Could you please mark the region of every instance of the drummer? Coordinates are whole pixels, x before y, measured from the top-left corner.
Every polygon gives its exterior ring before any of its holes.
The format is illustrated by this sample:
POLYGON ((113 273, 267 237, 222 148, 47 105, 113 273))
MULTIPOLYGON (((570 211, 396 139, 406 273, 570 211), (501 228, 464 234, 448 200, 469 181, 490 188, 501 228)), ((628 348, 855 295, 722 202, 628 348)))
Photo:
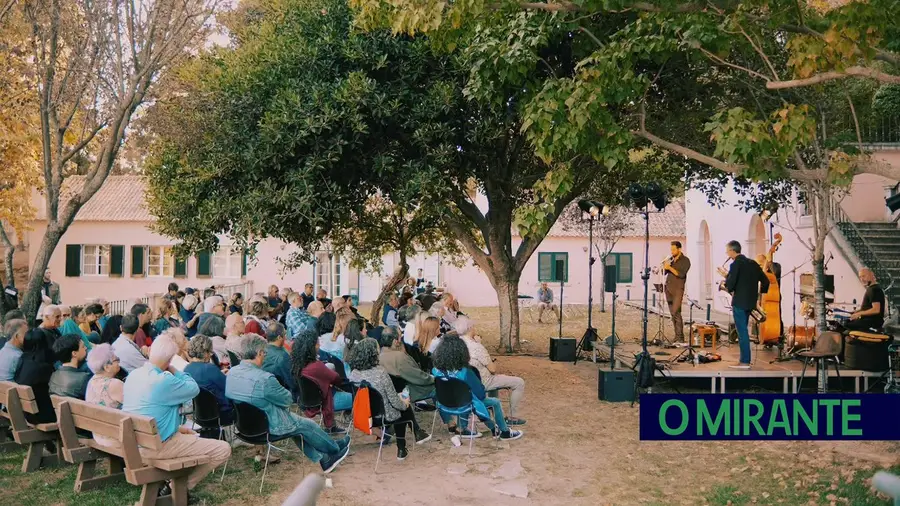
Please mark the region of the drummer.
POLYGON ((848 330, 869 331, 880 331, 884 325, 885 296, 884 292, 877 282, 875 275, 871 269, 864 268, 859 271, 859 279, 866 288, 860 309, 852 314, 849 321, 844 323, 844 328, 848 330))

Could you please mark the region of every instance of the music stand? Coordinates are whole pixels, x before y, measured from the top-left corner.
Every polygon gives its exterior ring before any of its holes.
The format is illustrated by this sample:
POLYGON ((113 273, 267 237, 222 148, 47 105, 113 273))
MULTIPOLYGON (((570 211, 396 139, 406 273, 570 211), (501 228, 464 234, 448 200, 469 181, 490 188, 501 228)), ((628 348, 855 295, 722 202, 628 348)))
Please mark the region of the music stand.
POLYGON ((672 341, 667 338, 664 331, 664 316, 663 311, 666 304, 664 298, 664 287, 663 283, 653 283, 654 292, 659 294, 656 305, 658 325, 658 330, 651 342, 654 344, 669 347, 672 345, 672 341))

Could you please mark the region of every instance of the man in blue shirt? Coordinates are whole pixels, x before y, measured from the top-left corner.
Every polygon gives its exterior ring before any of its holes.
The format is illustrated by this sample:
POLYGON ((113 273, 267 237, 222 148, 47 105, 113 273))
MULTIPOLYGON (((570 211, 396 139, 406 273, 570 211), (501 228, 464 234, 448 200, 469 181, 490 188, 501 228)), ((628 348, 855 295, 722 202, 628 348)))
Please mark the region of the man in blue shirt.
POLYGON ((4 334, 8 336, 8 340, 0 351, 0 381, 13 381, 15 373, 21 361, 23 353, 22 348, 28 328, 26 321, 19 319, 15 319, 7 322, 4 328, 4 334))
POLYGON ((288 298, 290 304, 290 308, 287 312, 285 319, 285 324, 287 327, 287 337, 292 340, 306 330, 314 330, 316 325, 317 319, 309 314, 303 307, 304 299, 302 295, 297 293, 291 293, 288 298))
POLYGON ((226 378, 226 397, 238 403, 248 403, 265 412, 268 419, 270 433, 277 436, 290 435, 309 459, 320 464, 325 474, 333 471, 349 452, 350 436, 334 441, 313 421, 291 413, 289 409, 293 402, 292 394, 280 384, 274 375, 261 369, 266 357, 267 342, 259 337, 248 336, 241 342, 242 350, 242 360, 239 365, 231 369, 226 378))
POLYGON ((273 374, 283 386, 293 393, 298 391, 295 386, 295 382, 291 370, 291 357, 285 349, 285 327, 281 324, 277 322, 270 322, 266 331, 266 336, 268 343, 262 368, 263 370, 273 374))
POLYGON ((539 311, 538 316, 538 322, 543 324, 542 319, 544 311, 549 310, 559 319, 559 316, 557 306, 553 303, 554 295, 552 289, 551 290, 545 281, 541 286, 537 293, 539 311))
POLYGON ((228 442, 201 438, 197 433, 182 426, 182 417, 179 410, 183 404, 193 399, 199 392, 199 386, 189 375, 174 368, 170 363, 178 351, 178 346, 170 337, 163 335, 155 340, 150 349, 149 360, 145 365, 129 374, 124 385, 122 411, 155 418, 162 442, 162 449, 157 452, 141 450, 146 456, 156 459, 172 459, 205 456, 209 458, 209 463, 192 468, 188 476, 188 490, 192 489, 205 477, 229 459, 232 451, 228 442))
POLYGON ((135 334, 139 328, 139 321, 138 317, 132 314, 127 314, 123 316, 121 324, 121 334, 112 344, 113 350, 115 354, 119 359, 121 368, 128 374, 142 367, 147 361, 146 355, 150 350, 144 346, 138 345, 135 341, 135 334))

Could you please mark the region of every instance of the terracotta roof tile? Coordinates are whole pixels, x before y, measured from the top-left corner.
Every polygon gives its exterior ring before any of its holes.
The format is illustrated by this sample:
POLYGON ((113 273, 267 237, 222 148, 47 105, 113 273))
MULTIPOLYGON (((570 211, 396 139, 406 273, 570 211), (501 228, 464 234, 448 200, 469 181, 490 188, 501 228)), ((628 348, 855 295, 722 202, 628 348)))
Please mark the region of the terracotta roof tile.
MULTIPOLYGON (((155 220, 144 206, 145 196, 145 185, 142 177, 135 175, 125 175, 123 176, 110 176, 96 194, 81 208, 76 216, 75 221, 151 222, 155 220)), ((61 210, 70 196, 81 189, 85 181, 85 176, 70 176, 65 179, 60 203, 61 210)), ((46 214, 41 204, 36 220, 46 220, 46 214)))
MULTIPOLYGON (((683 200, 679 199, 667 206, 662 213, 650 213, 649 218, 649 233, 651 237, 659 237, 672 238, 685 237, 685 205, 683 200)), ((586 232, 575 227, 566 227, 558 220, 550 230, 548 237, 587 237, 586 232)), ((644 237, 644 226, 643 219, 640 214, 634 213, 630 215, 630 224, 622 237, 644 237)))

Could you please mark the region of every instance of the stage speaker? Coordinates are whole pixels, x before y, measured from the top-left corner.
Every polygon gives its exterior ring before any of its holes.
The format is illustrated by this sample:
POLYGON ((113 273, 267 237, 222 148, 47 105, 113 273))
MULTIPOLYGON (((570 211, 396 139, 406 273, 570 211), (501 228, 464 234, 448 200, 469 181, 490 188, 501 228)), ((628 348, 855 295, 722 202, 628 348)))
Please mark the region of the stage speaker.
POLYGON ((616 291, 617 282, 617 272, 616 265, 604 265, 604 291, 607 293, 612 293, 616 291))
POLYGON ((564 362, 573 362, 575 359, 575 355, 577 343, 575 338, 558 338, 552 337, 550 340, 549 356, 551 361, 564 362))
POLYGON ((611 370, 608 368, 599 368, 598 389, 598 399, 610 402, 631 402, 634 398, 634 381, 635 383, 634 371, 627 368, 611 370))

